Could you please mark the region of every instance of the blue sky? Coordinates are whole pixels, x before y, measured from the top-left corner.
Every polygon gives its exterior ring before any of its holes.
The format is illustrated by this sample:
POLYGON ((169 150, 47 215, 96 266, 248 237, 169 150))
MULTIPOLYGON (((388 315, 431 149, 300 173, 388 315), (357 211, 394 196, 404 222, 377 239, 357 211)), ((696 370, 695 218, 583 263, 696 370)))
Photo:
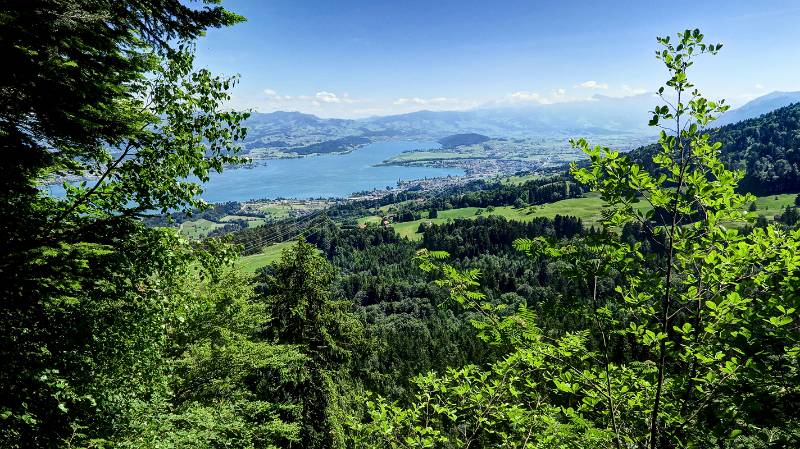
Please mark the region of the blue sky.
POLYGON ((409 112, 422 109, 449 110, 495 105, 575 101, 597 94, 621 96, 656 90, 664 78, 664 72, 653 56, 656 35, 672 34, 685 28, 701 28, 709 41, 722 42, 725 46, 719 55, 699 61, 693 75, 699 88, 710 97, 725 98, 736 105, 774 90, 800 90, 800 0, 667 1, 465 1, 255 0, 223 0, 226 7, 247 17, 247 22, 228 29, 211 31, 198 42, 197 64, 220 73, 242 75, 234 93, 233 106, 263 111, 297 110, 327 117, 357 117, 409 112))

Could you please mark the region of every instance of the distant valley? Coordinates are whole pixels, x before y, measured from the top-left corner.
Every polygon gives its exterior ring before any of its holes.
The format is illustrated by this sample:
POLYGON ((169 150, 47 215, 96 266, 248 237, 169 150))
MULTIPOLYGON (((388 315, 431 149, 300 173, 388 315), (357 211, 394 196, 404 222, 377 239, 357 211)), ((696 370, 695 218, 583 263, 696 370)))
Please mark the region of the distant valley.
MULTIPOLYGON (((463 111, 419 111, 414 113, 357 119, 320 118, 314 115, 296 112, 253 113, 246 123, 248 136, 244 143, 244 150, 253 159, 300 157, 313 154, 345 153, 372 142, 392 140, 421 140, 434 141, 453 135, 474 133, 494 138, 516 139, 520 144, 552 146, 554 151, 565 150, 567 138, 583 136, 596 137, 605 144, 618 146, 623 150, 635 148, 654 136, 655 132, 643 119, 657 101, 651 93, 620 98, 597 95, 590 100, 541 105, 486 107, 463 111)), ((740 107, 729 111, 720 118, 718 124, 723 125, 759 116, 777 108, 800 101, 800 92, 774 92, 755 99, 740 107)))
MULTIPOLYGON (((493 176, 525 171, 539 171, 559 167, 583 156, 569 145, 568 138, 587 137, 593 141, 625 152, 655 142, 655 130, 642 119, 657 101, 651 93, 622 98, 595 95, 591 100, 542 105, 487 107, 464 111, 421 111, 407 114, 359 119, 332 119, 296 112, 255 113, 247 120, 248 134, 244 147, 247 156, 256 162, 271 159, 296 158, 315 155, 348 153, 372 143, 392 141, 426 141, 439 143, 426 148, 417 148, 390 156, 377 164, 462 170, 467 174, 479 176, 493 176)), ((773 92, 727 112, 715 124, 724 125, 760 116, 777 108, 800 101, 800 92, 773 92)))
POLYGON ((244 146, 249 155, 256 159, 286 157, 350 151, 371 141, 394 140, 438 140, 450 135, 474 133, 495 137, 526 139, 531 138, 544 138, 563 141, 577 135, 608 136, 635 136, 653 135, 653 131, 640 118, 653 104, 650 94, 620 98, 596 96, 592 100, 548 105, 482 108, 465 111, 420 111, 407 114, 357 119, 328 119, 297 112, 254 113, 246 122, 249 131, 244 146))
MULTIPOLYGON (((532 142, 536 139, 500 138, 474 133, 462 133, 444 137, 437 142, 392 142, 378 143, 348 155, 324 155, 304 160, 274 161, 244 173, 234 170, 208 184, 210 200, 220 202, 214 209, 197 217, 178 217, 181 232, 195 238, 258 227, 283 220, 311 220, 325 210, 338 219, 355 217, 360 225, 373 224, 389 225, 402 236, 418 240, 426 225, 459 218, 499 215, 512 220, 524 221, 563 214, 577 215, 587 224, 598 224, 602 202, 598 196, 583 197, 585 192, 577 187, 563 191, 559 190, 569 178, 562 178, 565 164, 556 162, 567 156, 542 146, 539 154, 515 153, 523 142, 532 142), (387 184, 401 175, 405 179, 396 187, 363 191, 345 199, 352 190, 382 181, 387 184), (466 171, 465 177, 437 170, 460 167, 466 171), (540 205, 535 198, 545 194, 552 205, 540 205), (254 191, 263 192, 264 199, 248 201, 254 191), (286 190, 286 184, 301 186, 309 190, 286 190), (437 219, 427 215, 431 209, 441 211, 437 219), (277 199, 280 191, 297 199, 277 199), (398 170, 381 177, 381 169, 398 170), (514 170, 523 167, 536 167, 532 170, 514 170), (345 175, 329 174, 338 170, 345 175), (292 166, 305 168, 291 171, 292 166)), ((796 193, 800 190, 800 155, 797 151, 800 125, 800 102, 740 122, 724 125, 712 133, 712 140, 723 143, 721 158, 728 167, 742 170, 745 175, 740 184, 741 190, 759 195, 755 205, 750 207, 748 218, 753 219, 763 216, 767 220, 789 220, 785 210, 796 201, 796 193)), ((637 147, 629 156, 639 164, 653 171, 652 156, 658 146, 651 144, 637 147)), ((273 232, 268 227, 254 233, 273 232)))

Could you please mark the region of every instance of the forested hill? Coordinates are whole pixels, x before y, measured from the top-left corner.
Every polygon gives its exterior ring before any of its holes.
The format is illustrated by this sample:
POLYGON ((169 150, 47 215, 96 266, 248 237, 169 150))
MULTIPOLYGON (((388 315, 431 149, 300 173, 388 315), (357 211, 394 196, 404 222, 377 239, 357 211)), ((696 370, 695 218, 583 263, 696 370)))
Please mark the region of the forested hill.
MULTIPOLYGON (((740 190, 757 194, 800 193, 800 103, 795 103, 755 118, 724 126, 712 133, 712 140, 722 142, 722 160, 729 169, 744 170, 746 174, 740 185, 740 190)), ((646 166, 652 165, 651 157, 659 146, 653 144, 632 151, 630 155, 633 159, 646 166)))
POLYGON ((458 134, 452 135, 439 139, 439 143, 445 148, 451 148, 462 145, 468 145, 479 144, 490 140, 489 136, 473 133, 467 133, 465 134, 458 134))
POLYGON ((791 105, 800 101, 800 92, 791 92, 775 91, 754 99, 735 109, 727 111, 723 114, 715 121, 715 125, 719 127, 750 119, 757 118, 780 108, 791 105))

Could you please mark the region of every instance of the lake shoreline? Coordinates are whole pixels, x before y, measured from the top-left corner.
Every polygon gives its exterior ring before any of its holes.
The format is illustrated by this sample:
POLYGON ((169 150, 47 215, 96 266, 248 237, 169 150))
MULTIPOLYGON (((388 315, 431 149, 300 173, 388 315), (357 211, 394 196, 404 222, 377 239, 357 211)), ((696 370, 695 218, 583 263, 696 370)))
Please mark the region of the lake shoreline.
MULTIPOLYGON (((258 198, 263 199, 289 198, 294 199, 325 198, 349 198, 353 193, 395 188, 400 182, 459 176, 464 176, 464 170, 453 168, 378 166, 382 162, 405 151, 439 146, 436 142, 403 140, 371 143, 345 154, 323 154, 312 157, 267 160, 261 163, 225 170, 221 173, 213 173, 208 181, 202 185, 203 191, 200 197, 210 203, 243 202, 258 198)), ((59 184, 42 185, 44 190, 55 196, 65 196, 64 188, 59 184)))

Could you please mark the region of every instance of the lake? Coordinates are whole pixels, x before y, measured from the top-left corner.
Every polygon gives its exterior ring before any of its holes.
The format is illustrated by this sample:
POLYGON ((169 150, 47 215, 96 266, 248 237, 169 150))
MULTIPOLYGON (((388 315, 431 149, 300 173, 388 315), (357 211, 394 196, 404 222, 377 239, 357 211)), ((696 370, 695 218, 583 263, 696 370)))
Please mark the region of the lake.
POLYGON ((463 174, 463 169, 393 166, 375 166, 383 161, 404 151, 419 149, 440 148, 439 144, 434 142, 393 141, 369 144, 350 153, 338 155, 324 155, 301 158, 269 160, 262 162, 248 169, 244 168, 231 169, 211 176, 210 181, 204 185, 203 199, 210 202, 243 201, 253 199, 337 197, 345 197, 355 192, 395 186, 399 180, 410 180, 463 174))
MULTIPOLYGON (((212 174, 209 182, 205 184, 202 198, 213 203, 231 201, 246 201, 252 199, 339 197, 346 197, 355 192, 395 186, 400 179, 404 181, 452 175, 457 176, 464 174, 462 169, 394 166, 375 166, 387 159, 407 150, 441 148, 437 142, 405 141, 395 141, 370 144, 347 154, 315 156, 291 159, 281 159, 262 161, 250 168, 229 169, 219 174, 212 174)), ((59 196, 65 193, 60 185, 44 186, 52 194, 59 196)))
MULTIPOLYGON (((274 159, 262 161, 250 168, 235 168, 212 174, 210 180, 203 187, 202 198, 211 203, 219 203, 227 201, 242 201, 265 198, 291 198, 348 197, 351 193, 397 185, 397 181, 464 175, 464 170, 454 168, 387 166, 374 166, 404 151, 441 147, 437 142, 396 141, 373 143, 346 154, 330 154, 292 159, 274 159)), ((65 193, 60 185, 45 186, 51 194, 59 196, 65 193)))

